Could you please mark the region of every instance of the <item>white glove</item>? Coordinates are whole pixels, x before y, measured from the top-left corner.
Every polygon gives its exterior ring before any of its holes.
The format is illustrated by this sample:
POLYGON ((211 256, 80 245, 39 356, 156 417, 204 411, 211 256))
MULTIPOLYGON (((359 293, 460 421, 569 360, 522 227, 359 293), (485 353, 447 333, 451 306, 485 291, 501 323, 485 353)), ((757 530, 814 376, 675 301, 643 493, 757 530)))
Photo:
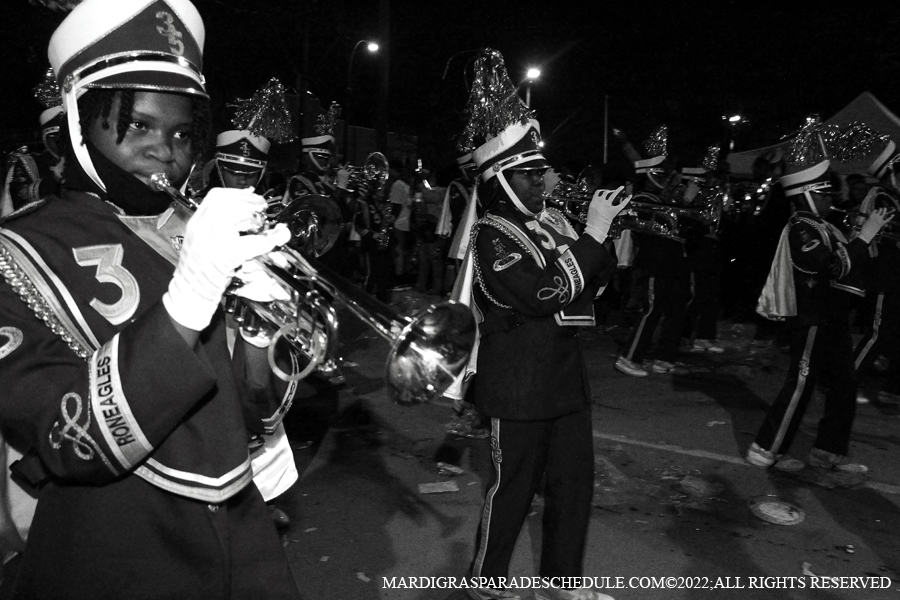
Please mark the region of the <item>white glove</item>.
POLYGON ((284 224, 258 234, 241 235, 241 233, 257 228, 260 222, 259 214, 265 212, 266 200, 248 190, 214 188, 207 195, 197 211, 187 223, 183 245, 175 273, 163 298, 163 303, 171 318, 183 326, 199 332, 208 326, 225 290, 231 281, 236 269, 247 261, 290 241, 290 232, 284 224))
POLYGON ((349 169, 341 167, 337 172, 336 177, 336 186, 343 190, 347 190, 349 185, 349 181, 350 173, 349 169))
POLYGON ((872 212, 862 226, 858 237, 862 240, 869 245, 885 224, 889 222, 893 219, 894 215, 892 210, 885 208, 879 208, 872 212))
POLYGON ((285 301, 290 300, 290 294, 259 262, 252 260, 242 264, 236 273, 234 278, 241 281, 242 285, 233 291, 235 295, 259 302, 271 302, 276 300, 285 301))
POLYGON ((615 190, 596 190, 589 205, 585 234, 589 235, 602 244, 607 239, 610 227, 614 219, 625 206, 630 202, 631 196, 620 197, 625 187, 621 186, 615 190))

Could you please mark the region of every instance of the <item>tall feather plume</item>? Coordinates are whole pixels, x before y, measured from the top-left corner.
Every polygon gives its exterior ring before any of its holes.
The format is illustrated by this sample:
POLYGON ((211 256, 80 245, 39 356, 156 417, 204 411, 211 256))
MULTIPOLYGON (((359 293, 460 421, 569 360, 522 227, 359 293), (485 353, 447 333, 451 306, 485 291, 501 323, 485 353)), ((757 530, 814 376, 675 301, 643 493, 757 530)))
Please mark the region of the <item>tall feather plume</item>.
POLYGON ((286 143, 294 140, 291 112, 287 105, 284 87, 277 78, 271 78, 267 84, 255 92, 251 99, 238 99, 236 104, 230 106, 237 108, 232 122, 237 129, 247 130, 254 135, 261 136, 278 143, 286 143))
POLYGON ((509 78, 503 57, 499 51, 489 48, 483 48, 475 60, 473 78, 466 109, 466 126, 457 141, 457 148, 462 153, 469 152, 496 136, 511 125, 518 122, 524 124, 534 117, 534 112, 529 109, 520 98, 516 86, 509 78))
POLYGON ((40 104, 46 109, 62 105, 62 99, 61 90, 58 84, 53 68, 49 67, 45 73, 44 78, 41 83, 33 88, 33 93, 40 104))
POLYGON ((718 166, 718 162, 721 149, 720 145, 714 144, 709 146, 701 164, 704 168, 710 171, 715 171, 718 166))
POLYGON ((818 115, 808 116, 799 130, 791 136, 786 161, 788 166, 803 168, 812 166, 830 158, 833 141, 838 130, 836 126, 824 124, 818 115))
POLYGON ((644 149, 648 157, 650 158, 667 155, 667 146, 668 130, 667 125, 664 124, 659 126, 643 144, 644 149))
POLYGON ((326 112, 322 114, 317 118, 317 122, 314 128, 318 135, 334 135, 334 130, 337 119, 340 115, 341 109, 338 103, 333 101, 326 112))
POLYGON ((853 122, 839 130, 834 137, 833 144, 833 156, 836 160, 847 163, 858 160, 877 152, 881 152, 890 140, 890 136, 881 133, 861 122, 853 122))

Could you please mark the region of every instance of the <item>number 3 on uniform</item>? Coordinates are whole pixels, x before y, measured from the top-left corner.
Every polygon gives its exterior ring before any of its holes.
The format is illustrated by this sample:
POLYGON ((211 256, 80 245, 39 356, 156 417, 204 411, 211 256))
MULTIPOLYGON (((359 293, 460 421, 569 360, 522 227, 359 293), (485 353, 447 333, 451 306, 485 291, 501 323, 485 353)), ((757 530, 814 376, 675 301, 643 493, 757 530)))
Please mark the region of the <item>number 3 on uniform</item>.
POLYGON ((139 304, 140 298, 140 291, 137 281, 132 274, 121 265, 124 253, 123 248, 121 244, 82 247, 73 249, 73 253, 76 261, 81 267, 96 266, 95 277, 100 283, 110 283, 118 287, 121 291, 121 298, 113 304, 106 304, 95 298, 91 300, 90 305, 101 315, 114 325, 118 325, 130 319, 134 314, 139 304))

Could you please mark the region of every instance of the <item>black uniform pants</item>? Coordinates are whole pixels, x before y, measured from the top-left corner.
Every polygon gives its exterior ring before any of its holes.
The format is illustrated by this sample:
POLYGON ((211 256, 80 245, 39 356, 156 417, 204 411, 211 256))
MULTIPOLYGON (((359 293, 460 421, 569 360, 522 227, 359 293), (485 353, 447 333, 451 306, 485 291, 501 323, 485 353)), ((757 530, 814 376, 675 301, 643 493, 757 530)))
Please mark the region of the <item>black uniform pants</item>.
POLYGON ((756 444, 778 455, 787 452, 796 433, 817 383, 822 383, 825 394, 824 411, 813 447, 846 456, 856 408, 856 378, 852 360, 852 342, 848 322, 796 328, 791 331, 791 357, 787 378, 775 401, 770 408, 756 438, 756 444))
POLYGON ((712 340, 717 339, 717 331, 719 308, 719 300, 721 276, 718 270, 697 269, 691 273, 691 287, 692 297, 688 305, 683 336, 691 340, 697 339, 712 340))
POLYGON ((627 359, 638 363, 642 362, 653 340, 655 331, 661 319, 666 316, 660 333, 658 357, 662 360, 670 362, 674 361, 678 352, 690 291, 689 272, 682 269, 675 269, 669 272, 663 271, 649 276, 647 288, 647 301, 646 306, 640 318, 636 323, 622 354, 627 359))
POLYGON ((890 366, 889 379, 887 386, 894 393, 900 383, 898 376, 900 372, 900 344, 898 338, 900 331, 900 292, 889 292, 881 291, 874 296, 874 307, 871 313, 872 322, 868 324, 865 334, 858 343, 854 351, 854 365, 858 374, 864 376, 878 356, 883 354, 888 358, 890 366))
POLYGON ((529 512, 532 500, 543 478, 545 507, 542 524, 542 543, 539 575, 549 577, 578 576, 582 574, 584 550, 593 493, 593 449, 591 411, 589 406, 581 411, 551 419, 535 421, 520 421, 492 418, 491 442, 493 470, 489 481, 476 541, 476 551, 471 570, 473 576, 494 577, 508 577, 509 564, 522 526, 529 512))

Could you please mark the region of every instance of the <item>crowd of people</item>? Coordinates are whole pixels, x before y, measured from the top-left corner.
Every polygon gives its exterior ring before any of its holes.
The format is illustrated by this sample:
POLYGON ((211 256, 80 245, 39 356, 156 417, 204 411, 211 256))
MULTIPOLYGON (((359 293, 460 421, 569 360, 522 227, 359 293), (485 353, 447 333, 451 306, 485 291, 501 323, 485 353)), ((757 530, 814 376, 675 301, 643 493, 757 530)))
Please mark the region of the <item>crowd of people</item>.
MULTIPOLYGON (((761 156, 756 195, 737 196, 719 148, 702 165, 684 167, 666 153, 664 131, 639 153, 621 130, 613 130, 634 169, 590 169, 579 179, 560 177, 541 152, 539 121, 516 96, 499 52, 485 48, 475 62, 466 129, 457 142, 455 178, 438 182, 437 169, 376 155, 364 168, 338 164, 333 113, 302 138, 298 167, 291 173, 269 171, 270 138, 249 126, 214 133, 201 65, 205 32, 201 17, 189 0, 85 0, 62 22, 48 45, 57 98, 40 117, 46 151, 38 157, 24 151, 9 156, 0 213, 0 363, 5 389, 0 411, 4 463, 2 532, 4 567, 0 596, 14 598, 300 598, 276 531, 291 525, 276 499, 299 480, 283 423, 297 384, 273 376, 272 360, 295 372, 303 358, 295 348, 272 346, 272 327, 244 328, 222 299, 235 296, 263 304, 284 299, 285 289, 255 260, 299 239, 305 256, 387 304, 400 288, 464 303, 478 315, 478 350, 446 394, 490 441, 491 469, 469 574, 490 581, 507 576, 514 546, 536 493, 544 495, 539 577, 564 578, 581 576, 593 485, 591 392, 578 329, 593 326, 614 306, 631 317, 630 332, 612 366, 632 378, 679 372, 681 353, 725 352, 717 340, 731 225, 753 220, 757 235, 743 278, 760 319, 775 321, 791 347, 789 373, 745 457, 754 466, 787 470, 814 468, 859 474, 868 468, 847 456, 856 404, 870 401, 858 384, 882 355, 891 368, 879 401, 900 403, 898 235, 891 228, 898 196, 896 144, 881 138, 868 171, 838 180, 826 149, 761 156), (825 413, 805 462, 787 454, 817 383, 825 388, 825 413), (579 191, 574 197, 555 192, 558 180, 579 191), (206 140, 215 138, 215 155, 203 161, 206 140), (850 330, 855 324, 864 334, 854 349, 850 330)), ((327 355, 309 375, 323 385, 342 387, 347 381, 339 356, 327 355)), ((534 591, 538 600, 605 600, 597 590, 562 586, 534 591)), ((467 590, 474 600, 519 598, 514 591, 488 585, 467 590)))

